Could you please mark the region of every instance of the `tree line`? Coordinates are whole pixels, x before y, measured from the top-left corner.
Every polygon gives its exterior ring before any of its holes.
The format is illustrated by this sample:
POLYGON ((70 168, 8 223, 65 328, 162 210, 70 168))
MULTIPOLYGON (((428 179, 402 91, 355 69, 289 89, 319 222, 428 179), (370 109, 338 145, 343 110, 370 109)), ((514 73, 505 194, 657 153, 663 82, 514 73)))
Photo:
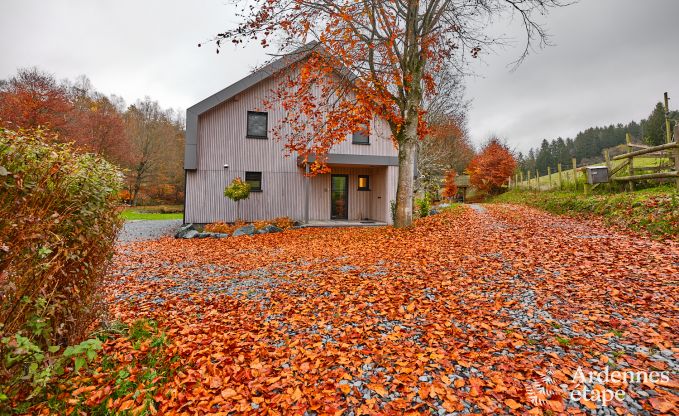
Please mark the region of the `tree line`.
POLYGON ((183 114, 175 110, 162 108, 158 102, 147 97, 127 106, 122 98, 114 95, 108 96, 96 91, 87 77, 81 76, 74 80, 57 81, 53 75, 35 68, 23 68, 8 79, 0 80, 0 127, 10 130, 20 130, 47 129, 54 141, 74 143, 82 152, 93 152, 119 166, 125 175, 125 189, 120 196, 132 204, 147 203, 175 203, 183 200, 183 153, 185 124, 183 114))
MULTIPOLYGON (((663 104, 659 102, 648 117, 639 122, 633 121, 626 124, 621 123, 614 125, 592 127, 580 132, 573 138, 564 139, 560 137, 552 140, 543 139, 539 147, 531 148, 527 154, 519 152, 518 156, 519 168, 523 171, 529 170, 533 172, 537 171, 542 175, 546 175, 548 166, 554 171, 559 163, 565 166, 571 166, 572 158, 576 158, 579 166, 599 163, 604 160, 603 153, 604 149, 608 149, 626 143, 626 133, 630 134, 633 142, 652 146, 666 143, 665 110, 663 104)), ((671 111, 669 115, 671 122, 671 129, 673 129, 679 119, 679 111, 671 111)))

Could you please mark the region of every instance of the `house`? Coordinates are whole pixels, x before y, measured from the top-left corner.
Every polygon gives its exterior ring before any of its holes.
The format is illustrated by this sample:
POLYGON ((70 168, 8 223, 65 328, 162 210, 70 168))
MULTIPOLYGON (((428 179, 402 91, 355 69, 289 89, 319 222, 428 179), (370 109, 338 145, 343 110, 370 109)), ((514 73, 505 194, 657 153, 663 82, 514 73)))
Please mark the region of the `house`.
POLYGON ((331 149, 327 161, 332 172, 311 177, 305 175, 306 165, 295 156, 285 156, 283 144, 272 137, 271 132, 283 116, 285 109, 275 103, 265 109, 264 100, 271 97, 282 77, 276 76, 289 69, 292 63, 304 58, 304 54, 282 58, 253 73, 245 78, 188 108, 184 165, 186 182, 184 221, 190 223, 232 222, 236 220, 236 204, 223 196, 223 189, 237 176, 250 183, 252 190, 250 197, 240 202, 240 219, 248 221, 269 219, 284 216, 303 222, 372 220, 376 222, 391 223, 390 202, 395 200, 398 170, 398 153, 391 139, 391 133, 386 122, 378 117, 373 120, 368 134, 357 132, 331 149))

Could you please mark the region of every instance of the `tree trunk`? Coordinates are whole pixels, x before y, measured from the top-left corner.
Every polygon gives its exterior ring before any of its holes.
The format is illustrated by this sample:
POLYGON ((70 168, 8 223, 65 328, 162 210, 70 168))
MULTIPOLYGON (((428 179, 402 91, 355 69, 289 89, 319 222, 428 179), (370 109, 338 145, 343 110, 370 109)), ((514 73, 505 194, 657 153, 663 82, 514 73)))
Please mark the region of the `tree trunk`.
POLYGON ((414 123, 411 119, 406 127, 402 138, 399 142, 399 163, 398 182, 396 200, 396 213, 394 226, 397 228, 404 228, 412 225, 413 207, 414 175, 415 173, 415 156, 417 144, 417 115, 414 116, 414 123))

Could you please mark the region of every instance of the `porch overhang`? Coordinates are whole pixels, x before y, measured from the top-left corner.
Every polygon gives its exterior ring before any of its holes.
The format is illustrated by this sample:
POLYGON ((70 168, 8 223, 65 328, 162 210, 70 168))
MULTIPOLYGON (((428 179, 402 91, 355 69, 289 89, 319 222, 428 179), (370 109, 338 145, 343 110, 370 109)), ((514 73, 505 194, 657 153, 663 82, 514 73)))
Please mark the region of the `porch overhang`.
MULTIPOLYGON (((398 166, 398 156, 361 155, 345 154, 328 154, 326 162, 329 165, 352 165, 375 166, 398 166)), ((298 157, 297 162, 299 166, 304 166, 304 160, 302 157, 298 157)), ((316 157, 312 155, 308 157, 308 162, 313 163, 316 157)))

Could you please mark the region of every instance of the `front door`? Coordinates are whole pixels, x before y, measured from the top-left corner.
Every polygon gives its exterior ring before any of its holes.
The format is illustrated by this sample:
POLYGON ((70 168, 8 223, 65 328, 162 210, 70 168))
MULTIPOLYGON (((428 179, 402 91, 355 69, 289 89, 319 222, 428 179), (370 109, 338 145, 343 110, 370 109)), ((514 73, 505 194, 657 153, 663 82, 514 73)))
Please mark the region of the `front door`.
POLYGON ((348 175, 331 175, 331 219, 348 219, 348 175))

